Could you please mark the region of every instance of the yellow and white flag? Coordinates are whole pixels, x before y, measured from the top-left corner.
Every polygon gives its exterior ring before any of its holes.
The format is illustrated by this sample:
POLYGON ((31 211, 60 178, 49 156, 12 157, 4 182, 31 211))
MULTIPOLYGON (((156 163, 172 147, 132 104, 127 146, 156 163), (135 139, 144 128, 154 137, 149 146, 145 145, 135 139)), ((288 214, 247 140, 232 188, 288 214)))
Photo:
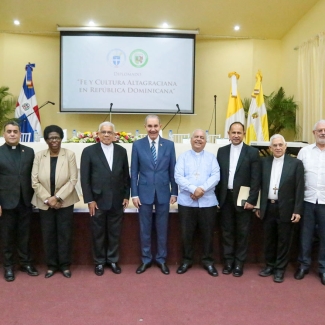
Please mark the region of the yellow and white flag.
POLYGON ((260 71, 256 75, 256 82, 252 96, 252 98, 248 114, 247 122, 246 139, 246 144, 250 144, 251 141, 269 141, 269 133, 268 124, 267 113, 265 105, 264 100, 262 85, 262 75, 260 71))
POLYGON ((240 77, 240 75, 235 72, 230 72, 228 75, 229 78, 231 78, 231 89, 228 104, 225 126, 225 130, 224 137, 228 139, 228 133, 230 125, 234 122, 241 122, 244 126, 245 122, 245 114, 240 96, 240 95, 237 89, 237 81, 240 77))

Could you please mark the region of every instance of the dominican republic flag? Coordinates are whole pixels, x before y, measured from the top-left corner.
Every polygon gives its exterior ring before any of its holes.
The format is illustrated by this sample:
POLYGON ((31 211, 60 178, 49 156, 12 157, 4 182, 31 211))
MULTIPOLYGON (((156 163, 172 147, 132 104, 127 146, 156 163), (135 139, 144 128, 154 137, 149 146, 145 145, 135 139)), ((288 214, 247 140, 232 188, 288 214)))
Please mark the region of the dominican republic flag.
POLYGON ((15 117, 20 119, 21 133, 31 133, 30 141, 33 142, 34 140, 34 131, 37 130, 38 134, 41 135, 41 131, 40 118, 38 106, 32 80, 32 71, 36 64, 27 64, 25 69, 26 73, 16 107, 15 113, 15 117))

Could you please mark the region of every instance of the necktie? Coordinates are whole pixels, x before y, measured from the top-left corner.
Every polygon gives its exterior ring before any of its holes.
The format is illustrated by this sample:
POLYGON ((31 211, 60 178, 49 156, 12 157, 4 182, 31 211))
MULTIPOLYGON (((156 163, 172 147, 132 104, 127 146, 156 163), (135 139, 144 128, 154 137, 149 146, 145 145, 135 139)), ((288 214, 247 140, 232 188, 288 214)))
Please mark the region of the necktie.
POLYGON ((157 161, 156 149, 155 146, 155 141, 152 141, 151 150, 153 157, 155 165, 157 161))

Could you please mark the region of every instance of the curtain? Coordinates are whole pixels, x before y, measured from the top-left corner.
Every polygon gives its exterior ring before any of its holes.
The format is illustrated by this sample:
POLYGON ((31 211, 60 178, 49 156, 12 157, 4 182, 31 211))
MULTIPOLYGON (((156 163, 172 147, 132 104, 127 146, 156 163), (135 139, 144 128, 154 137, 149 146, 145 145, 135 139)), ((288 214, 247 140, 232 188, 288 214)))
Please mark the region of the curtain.
POLYGON ((301 139, 310 143, 315 141, 312 133, 312 129, 315 123, 321 119, 325 119, 324 98, 324 79, 325 73, 324 69, 325 63, 325 33, 320 33, 315 37, 305 42, 299 47, 298 60, 298 100, 300 103, 297 118, 297 123, 301 128, 301 139))

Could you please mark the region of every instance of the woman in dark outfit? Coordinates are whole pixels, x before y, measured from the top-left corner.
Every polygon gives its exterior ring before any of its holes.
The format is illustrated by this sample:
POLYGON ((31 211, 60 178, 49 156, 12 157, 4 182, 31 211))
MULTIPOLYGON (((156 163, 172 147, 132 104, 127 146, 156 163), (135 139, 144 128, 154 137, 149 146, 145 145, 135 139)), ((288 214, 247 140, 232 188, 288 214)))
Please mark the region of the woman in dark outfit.
POLYGON ((74 203, 78 202, 79 198, 75 189, 78 177, 78 173, 75 155, 72 151, 60 147, 63 136, 63 131, 59 126, 51 125, 44 128, 44 138, 48 145, 48 149, 37 153, 34 160, 32 172, 32 186, 34 190, 34 195, 32 200, 32 204, 39 208, 44 249, 48 269, 45 275, 45 279, 51 277, 57 270, 61 270, 65 277, 70 278, 71 276, 70 266, 71 262, 72 242, 73 214, 74 203))

